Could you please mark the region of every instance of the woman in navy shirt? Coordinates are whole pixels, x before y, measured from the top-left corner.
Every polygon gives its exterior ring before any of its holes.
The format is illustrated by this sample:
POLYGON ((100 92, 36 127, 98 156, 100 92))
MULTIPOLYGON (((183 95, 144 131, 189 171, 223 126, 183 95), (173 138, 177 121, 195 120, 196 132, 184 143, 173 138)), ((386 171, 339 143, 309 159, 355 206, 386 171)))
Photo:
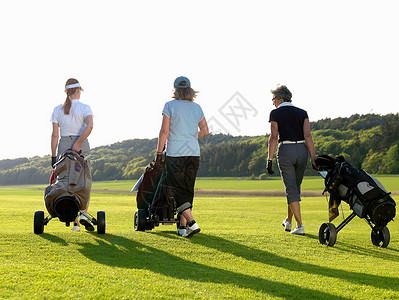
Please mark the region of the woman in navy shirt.
POLYGON ((273 174, 272 165, 272 160, 278 143, 277 161, 281 176, 283 180, 286 192, 288 207, 287 218, 283 220, 282 225, 292 234, 304 235, 305 233, 301 217, 300 206, 300 188, 308 159, 308 152, 314 165, 315 155, 314 144, 311 136, 309 119, 306 111, 292 105, 291 101, 292 95, 286 86, 282 85, 271 91, 273 95, 273 104, 276 108, 270 114, 271 132, 268 145, 268 159, 267 168, 269 174, 273 174), (291 231, 292 227, 292 218, 294 215, 296 222, 296 228, 291 231))

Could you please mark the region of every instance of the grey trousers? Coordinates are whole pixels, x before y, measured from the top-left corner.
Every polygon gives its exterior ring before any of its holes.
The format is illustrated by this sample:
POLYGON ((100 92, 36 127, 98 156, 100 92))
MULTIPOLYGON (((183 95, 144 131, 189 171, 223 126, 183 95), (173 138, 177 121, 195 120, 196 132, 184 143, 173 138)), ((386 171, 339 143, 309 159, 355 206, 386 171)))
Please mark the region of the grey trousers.
POLYGON ((280 144, 278 148, 277 157, 277 161, 281 176, 284 183, 288 205, 293 202, 301 201, 300 194, 300 189, 308 159, 308 150, 305 143, 299 143, 297 144, 280 144))
MULTIPOLYGON (((67 150, 72 148, 73 145, 79 137, 80 136, 62 136, 59 141, 58 145, 57 154, 57 161, 61 155, 67 150)), ((88 141, 87 139, 82 142, 81 146, 82 150, 82 155, 85 157, 89 155, 90 151, 90 146, 88 141)), ((87 162, 90 172, 91 170, 91 164, 89 159, 88 158, 87 162)))
MULTIPOLYGON (((64 152, 69 149, 72 149, 73 144, 74 144, 79 137, 80 136, 62 136, 59 141, 58 145, 57 154, 57 161, 63 152, 64 152)), ((90 152, 90 146, 88 141, 86 138, 86 140, 82 142, 81 146, 82 150, 82 154, 83 156, 87 156, 90 152)))

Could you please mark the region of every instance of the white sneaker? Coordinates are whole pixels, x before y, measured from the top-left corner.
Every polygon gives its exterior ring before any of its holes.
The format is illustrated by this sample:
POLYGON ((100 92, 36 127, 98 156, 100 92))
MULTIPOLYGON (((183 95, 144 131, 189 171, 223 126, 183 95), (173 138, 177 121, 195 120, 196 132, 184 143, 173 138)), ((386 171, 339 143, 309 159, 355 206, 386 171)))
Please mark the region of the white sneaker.
POLYGON ((289 231, 287 232, 291 231, 292 227, 292 223, 289 223, 285 218, 282 222, 282 226, 286 227, 285 228, 285 231, 289 231))
POLYGON ((80 224, 84 226, 87 231, 94 231, 94 226, 91 222, 86 216, 82 214, 80 217, 80 224))
POLYGON ((186 228, 180 229, 180 227, 177 231, 177 235, 180 236, 185 236, 187 233, 187 229, 186 228))
POLYGON ((200 229, 197 223, 194 223, 191 227, 189 226, 187 227, 185 235, 181 235, 184 237, 189 238, 195 234, 200 232, 200 229))
POLYGON ((76 223, 74 223, 71 229, 73 231, 79 232, 80 230, 80 225, 76 223))
POLYGON ((305 235, 304 226, 302 223, 301 227, 297 227, 289 233, 292 234, 301 235, 305 235))

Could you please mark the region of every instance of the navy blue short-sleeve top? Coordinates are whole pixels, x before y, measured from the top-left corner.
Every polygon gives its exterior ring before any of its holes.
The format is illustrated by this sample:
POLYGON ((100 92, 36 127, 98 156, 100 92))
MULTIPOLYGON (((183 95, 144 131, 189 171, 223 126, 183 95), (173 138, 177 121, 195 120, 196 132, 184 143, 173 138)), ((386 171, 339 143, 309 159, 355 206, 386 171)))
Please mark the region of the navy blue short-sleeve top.
POLYGON ((297 141, 304 140, 303 125, 305 120, 308 116, 307 112, 304 110, 294 106, 290 102, 285 102, 277 108, 271 111, 270 114, 269 122, 277 122, 278 126, 279 142, 284 141, 297 141))

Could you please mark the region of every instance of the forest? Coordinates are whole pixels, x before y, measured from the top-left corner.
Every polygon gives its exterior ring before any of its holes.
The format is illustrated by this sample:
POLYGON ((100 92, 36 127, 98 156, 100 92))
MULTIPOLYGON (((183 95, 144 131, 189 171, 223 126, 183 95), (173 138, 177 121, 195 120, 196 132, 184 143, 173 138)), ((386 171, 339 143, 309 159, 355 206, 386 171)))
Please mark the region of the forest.
MULTIPOLYGON (((317 155, 326 154, 334 157, 341 155, 354 166, 361 168, 372 174, 399 174, 399 113, 383 115, 372 114, 360 115, 356 114, 346 118, 323 119, 315 122, 311 122, 311 129, 317 155)), ((200 167, 198 173, 199 177, 248 177, 252 179, 268 179, 265 169, 268 135, 260 136, 235 136, 219 134, 215 135, 212 134, 200 141, 201 149, 200 167)), ((92 149, 90 156, 93 180, 97 181, 112 180, 129 180, 139 178, 145 168, 153 159, 155 154, 157 139, 134 139, 92 149)), ((49 154, 48 156, 0 160, 0 185, 33 184, 44 184, 48 182, 51 172, 51 159, 49 154)), ((309 163, 305 175, 317 175, 309 163)), ((274 165, 277 172, 276 162, 274 157, 274 165)))

